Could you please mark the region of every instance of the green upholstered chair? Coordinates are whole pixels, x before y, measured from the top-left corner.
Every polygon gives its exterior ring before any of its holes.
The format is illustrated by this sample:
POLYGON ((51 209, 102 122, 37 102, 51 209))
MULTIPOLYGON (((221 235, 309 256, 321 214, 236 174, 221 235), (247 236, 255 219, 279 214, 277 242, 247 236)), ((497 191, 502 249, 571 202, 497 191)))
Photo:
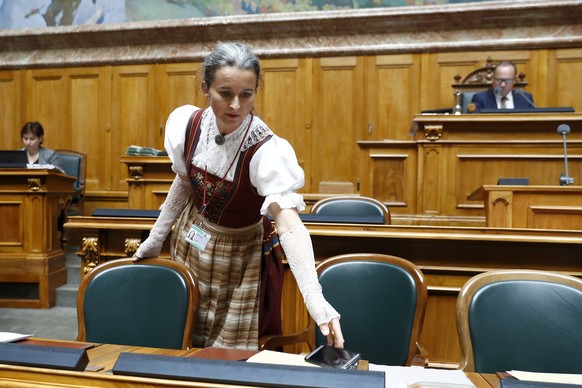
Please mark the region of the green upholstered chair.
POLYGON ((312 207, 310 211, 311 214, 346 216, 362 216, 379 215, 384 217, 384 223, 389 225, 391 221, 389 209, 382 202, 370 197, 356 196, 337 196, 323 199, 315 203, 312 207))
MULTIPOLYGON (((380 254, 357 254, 336 255, 324 261, 317 268, 320 283, 326 298, 341 314, 341 323, 346 348, 361 353, 363 359, 376 364, 405 366, 413 364, 414 357, 427 358, 419 343, 419 340, 426 308, 427 290, 423 274, 413 263, 398 257, 380 254)), ((316 345, 326 344, 326 338, 316 329, 316 345)))
MULTIPOLYGON (((335 256, 322 262, 317 268, 318 275, 325 297, 341 314, 340 320, 346 348, 361 353, 363 359, 378 364, 403 366, 407 365, 426 366, 428 361, 426 353, 419 342, 420 335, 426 309, 427 290, 423 274, 413 263, 398 257, 388 255, 355 253, 335 256)), ((316 345, 326 344, 327 340, 310 318, 309 327, 300 333, 264 338, 261 344, 261 349, 269 349, 300 342, 308 342, 308 333, 315 338, 316 345)))
POLYGON ((473 277, 462 287, 457 304, 457 326, 461 347, 462 359, 460 368, 468 372, 492 373, 510 370, 520 370, 557 373, 582 373, 582 280, 561 274, 530 270, 505 270, 487 272, 473 277))
POLYGON ((78 341, 177 349, 189 349, 192 345, 192 334, 199 297, 196 279, 192 271, 181 263, 167 259, 145 259, 135 262, 129 258, 108 261, 96 267, 83 278, 79 287, 77 304, 78 326, 78 341))
POLYGON ((60 149, 56 151, 63 167, 64 172, 68 175, 77 178, 77 180, 73 184, 74 191, 69 202, 66 207, 67 215, 82 215, 84 202, 86 169, 86 154, 77 151, 60 149))

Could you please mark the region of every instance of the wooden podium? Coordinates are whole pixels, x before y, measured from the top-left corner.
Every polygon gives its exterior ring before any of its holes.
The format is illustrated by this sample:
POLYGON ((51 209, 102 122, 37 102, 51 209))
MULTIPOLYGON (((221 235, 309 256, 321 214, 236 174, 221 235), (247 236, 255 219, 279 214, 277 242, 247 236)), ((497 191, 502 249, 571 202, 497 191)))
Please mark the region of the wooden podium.
POLYGON ((389 206, 394 224, 458 226, 483 226, 485 222, 485 212, 481 203, 468 199, 467 195, 482 185, 494 185, 500 177, 527 177, 531 185, 560 185, 559 175, 564 169, 564 148, 562 136, 557 133, 557 128, 564 123, 572 128, 567 140, 570 174, 577 183, 582 175, 582 113, 529 114, 506 113, 505 114, 415 115, 412 122, 411 140, 358 141, 361 152, 361 195, 376 198, 389 206))
POLYGON ((128 184, 128 209, 142 209, 153 210, 158 209, 163 203, 166 197, 170 187, 176 175, 171 168, 171 162, 168 156, 130 156, 124 155, 121 161, 127 165, 128 176, 126 180, 128 184))
POLYGON ((537 186, 485 185, 468 195, 467 200, 483 200, 486 214, 486 227, 514 228, 558 229, 569 230, 582 230, 582 186, 537 186))
POLYGON ((42 169, 0 169, 0 307, 37 308, 49 308, 55 305, 55 288, 66 283, 67 277, 65 262, 65 255, 61 247, 60 236, 58 229, 58 218, 66 203, 67 197, 73 193, 74 178, 52 170, 42 169))

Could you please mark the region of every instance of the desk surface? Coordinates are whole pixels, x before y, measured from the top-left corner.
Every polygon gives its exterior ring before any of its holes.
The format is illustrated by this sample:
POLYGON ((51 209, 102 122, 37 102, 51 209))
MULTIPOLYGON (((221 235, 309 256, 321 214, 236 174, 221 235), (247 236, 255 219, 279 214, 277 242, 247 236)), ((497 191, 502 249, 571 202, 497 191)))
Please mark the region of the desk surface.
MULTIPOLYGON (((122 386, 143 387, 224 387, 224 384, 219 384, 138 377, 113 375, 112 370, 121 352, 182 357, 196 357, 215 358, 233 360, 247 358, 257 352, 251 351, 222 351, 214 352, 207 349, 177 350, 106 344, 87 344, 70 341, 43 340, 31 338, 21 342, 36 346, 46 345, 72 347, 86 347, 89 360, 89 364, 85 372, 70 371, 7 365, 0 365, 0 387, 17 386, 30 386, 31 382, 37 386, 45 386, 41 383, 49 381, 51 387, 118 387, 122 386)), ((467 373, 467 375, 477 388, 497 388, 498 382, 496 375, 483 375, 476 373, 467 373)), ((367 369, 367 362, 361 364, 361 368, 367 369)), ((240 387, 236 385, 228 385, 228 387, 240 387)))

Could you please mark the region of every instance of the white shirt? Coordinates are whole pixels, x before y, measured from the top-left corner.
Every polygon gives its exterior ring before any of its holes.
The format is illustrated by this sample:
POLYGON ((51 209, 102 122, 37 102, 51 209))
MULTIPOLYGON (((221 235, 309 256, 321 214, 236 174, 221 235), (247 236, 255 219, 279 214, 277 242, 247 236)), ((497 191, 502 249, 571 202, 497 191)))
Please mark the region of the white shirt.
MULTIPOLYGON (((506 98, 505 105, 505 109, 513 109, 514 107, 513 95, 512 91, 505 96, 506 98)), ((501 99, 502 99, 501 95, 496 95, 496 100, 498 109, 501 109, 501 99)))
MULTIPOLYGON (((299 211, 306 209, 302 195, 295 192, 304 186, 304 171, 299 165, 294 151, 289 142, 275 135, 259 117, 253 116, 251 125, 245 139, 243 137, 247 130, 251 116, 248 116, 237 130, 225 136, 225 141, 223 145, 216 144, 214 139, 218 132, 213 111, 210 107, 203 114, 201 120, 201 131, 199 141, 193 156, 193 164, 202 170, 206 168, 209 173, 222 178, 229 170, 225 179, 232 182, 240 153, 237 153, 243 141, 242 151, 256 143, 261 134, 267 133, 272 135, 271 139, 264 143, 255 153, 250 162, 250 182, 256 188, 259 195, 266 197, 261 209, 261 215, 269 214, 268 206, 275 201, 282 208, 295 208, 299 211), (228 170, 234 158, 234 166, 228 170)), ((165 147, 172 164, 172 170, 181 175, 188 175, 188 169, 184 161, 184 147, 186 127, 191 114, 200 108, 190 105, 184 105, 174 110, 170 115, 166 123, 165 142, 165 147)))

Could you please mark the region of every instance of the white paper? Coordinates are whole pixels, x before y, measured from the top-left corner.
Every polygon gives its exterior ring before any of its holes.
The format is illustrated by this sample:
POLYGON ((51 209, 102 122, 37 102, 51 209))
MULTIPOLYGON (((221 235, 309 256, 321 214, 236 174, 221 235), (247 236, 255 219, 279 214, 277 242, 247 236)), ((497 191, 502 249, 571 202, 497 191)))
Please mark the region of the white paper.
POLYGON ((27 168, 32 169, 49 169, 51 170, 56 168, 54 165, 50 164, 27 164, 27 168))
POLYGON ((272 364, 298 366, 319 367, 319 366, 309 363, 304 360, 305 355, 297 354, 292 354, 274 351, 264 350, 249 358, 247 362, 259 363, 272 364))
POLYGON ((561 383, 582 385, 582 374, 572 374, 550 373, 546 373, 532 372, 511 370, 506 372, 520 380, 542 382, 561 383))
POLYGON ((383 365, 378 365, 369 363, 369 371, 379 371, 385 373, 385 388, 400 388, 414 386, 422 387, 463 388, 476 387, 468 378, 463 371, 457 370, 443 370, 418 367, 387 366, 383 365))
POLYGON ((33 336, 33 334, 23 334, 8 332, 0 332, 0 342, 12 342, 27 338, 33 336))

